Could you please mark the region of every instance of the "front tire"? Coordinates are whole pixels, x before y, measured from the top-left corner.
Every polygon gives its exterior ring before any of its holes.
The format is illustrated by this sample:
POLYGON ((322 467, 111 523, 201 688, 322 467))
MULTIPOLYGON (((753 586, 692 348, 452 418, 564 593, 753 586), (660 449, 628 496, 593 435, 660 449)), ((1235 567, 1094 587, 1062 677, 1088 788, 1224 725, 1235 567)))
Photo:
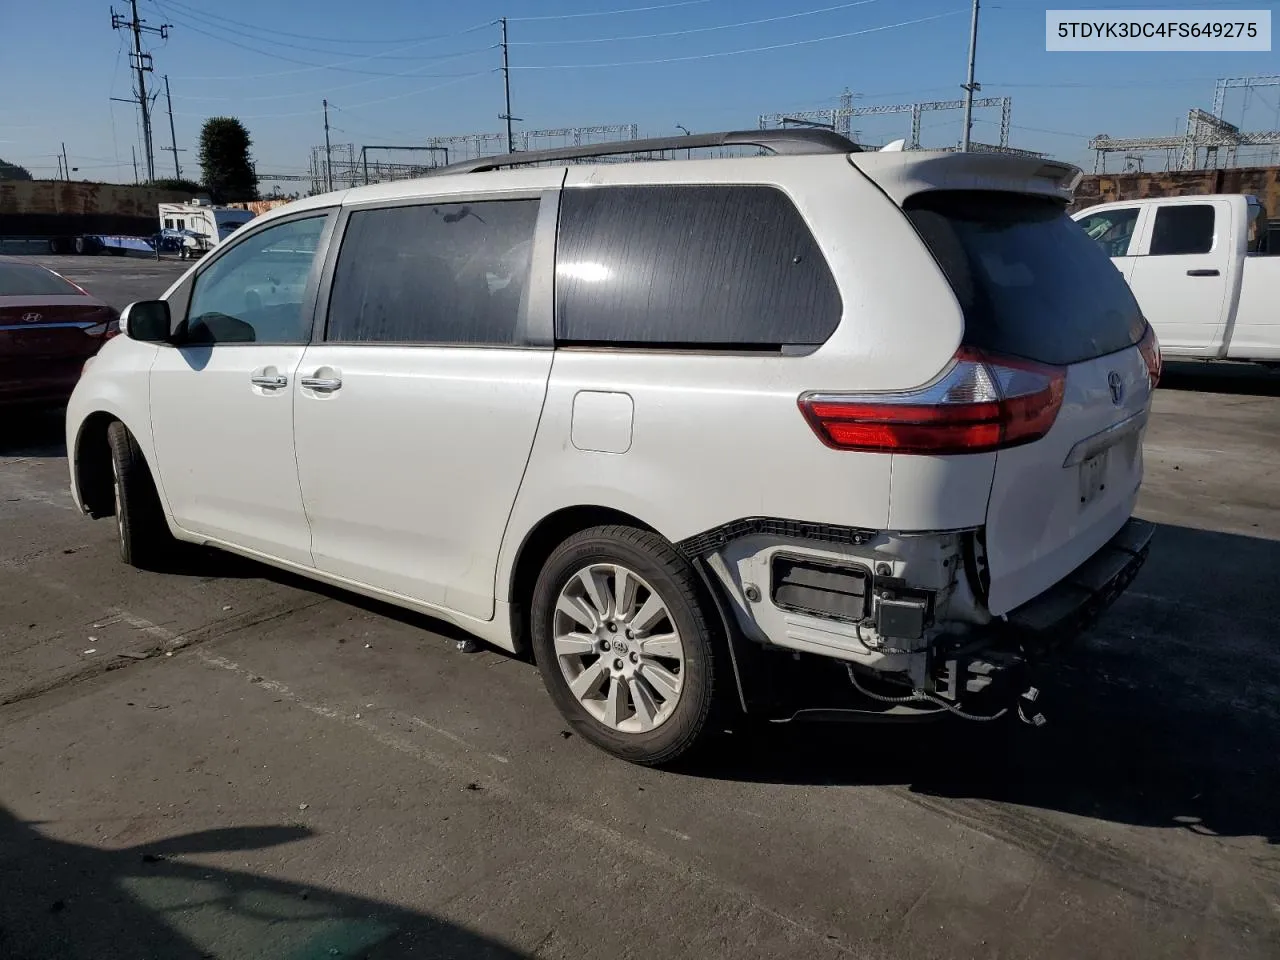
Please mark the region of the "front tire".
POLYGON ((122 422, 111 423, 108 429, 115 507, 115 516, 120 555, 123 562, 141 569, 162 570, 173 558, 177 542, 170 533, 152 476, 137 441, 122 422))
POLYGON ((561 544, 546 561, 534 590, 531 613, 531 644, 546 688, 564 717, 582 737, 614 756, 637 764, 656 765, 670 763, 696 746, 705 735, 716 698, 716 666, 711 629, 696 573, 667 541, 653 533, 625 526, 601 526, 578 533, 561 544))

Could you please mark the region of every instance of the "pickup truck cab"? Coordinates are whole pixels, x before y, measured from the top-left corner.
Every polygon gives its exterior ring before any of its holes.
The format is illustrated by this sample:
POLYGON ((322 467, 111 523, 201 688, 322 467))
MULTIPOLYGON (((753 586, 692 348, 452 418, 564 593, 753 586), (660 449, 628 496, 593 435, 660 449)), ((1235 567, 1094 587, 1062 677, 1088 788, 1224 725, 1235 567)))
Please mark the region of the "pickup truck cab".
POLYGON ((1112 202, 1088 208, 1073 215, 1123 274, 1157 336, 1164 354, 1191 358, 1241 360, 1280 364, 1280 255, 1269 249, 1266 211, 1257 198, 1245 195, 1201 195, 1112 202))

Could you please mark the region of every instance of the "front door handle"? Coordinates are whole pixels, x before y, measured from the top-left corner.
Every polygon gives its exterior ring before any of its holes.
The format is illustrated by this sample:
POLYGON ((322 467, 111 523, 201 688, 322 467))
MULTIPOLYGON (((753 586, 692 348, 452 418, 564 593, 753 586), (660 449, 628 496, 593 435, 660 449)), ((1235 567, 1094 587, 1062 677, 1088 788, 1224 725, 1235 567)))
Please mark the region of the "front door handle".
POLYGON ((1216 277, 1220 275, 1220 270, 1213 268, 1208 269, 1191 269, 1186 271, 1186 275, 1190 277, 1216 277))
POLYGON ((274 389, 286 387, 288 383, 288 378, 282 375, 255 375, 250 377, 252 385, 268 389, 274 389))
POLYGON ((339 389, 342 385, 342 380, 338 378, 304 377, 299 380, 301 387, 318 391, 325 392, 333 391, 339 389))

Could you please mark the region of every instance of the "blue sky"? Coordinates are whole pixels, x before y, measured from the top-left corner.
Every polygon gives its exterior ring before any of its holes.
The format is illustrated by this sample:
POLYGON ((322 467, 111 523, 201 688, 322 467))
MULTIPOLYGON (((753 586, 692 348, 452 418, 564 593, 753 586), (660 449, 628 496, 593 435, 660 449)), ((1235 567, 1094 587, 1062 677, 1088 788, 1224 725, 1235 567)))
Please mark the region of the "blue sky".
MULTIPOLYGON (((846 86, 862 106, 963 96, 970 0, 694 0, 676 5, 670 0, 364 0, 139 0, 140 14, 153 25, 172 23, 168 39, 146 38, 156 66, 151 81, 170 75, 183 172, 196 172, 195 140, 207 115, 238 115, 250 129, 260 171, 305 172, 311 146, 323 142, 321 98, 330 99, 334 143, 413 143, 427 136, 501 129, 502 91, 497 17, 510 18, 513 111, 526 129, 636 122, 644 135, 755 126, 759 113, 833 107, 846 86)), ((977 71, 985 96, 1013 96, 1013 144, 1091 166, 1087 137, 1104 131, 1114 136, 1170 135, 1192 106, 1211 107, 1215 77, 1280 73, 1280 53, 1046 53, 1044 12, 1082 4, 991 0, 982 7, 977 71)), ((131 147, 140 143, 136 108, 109 99, 132 96, 125 31, 111 31, 110 0, 0 0, 5 50, 0 66, 0 157, 29 166, 38 177, 56 174, 54 156, 63 141, 79 178, 132 181, 131 147)), ((1229 96, 1225 117, 1250 129, 1280 129, 1280 86, 1229 96)), ((925 114, 925 145, 953 144, 960 138, 960 112, 925 114)), ((871 143, 907 135, 908 117, 858 118, 854 127, 871 143)), ((1185 4, 1089 4, 1116 9, 1274 8, 1274 2, 1214 0, 1185 4)), ((978 111, 974 139, 997 140, 999 110, 978 111)), ((156 147, 170 143, 162 96, 156 120, 156 147)), ((173 154, 156 150, 157 175, 173 174, 173 154)))

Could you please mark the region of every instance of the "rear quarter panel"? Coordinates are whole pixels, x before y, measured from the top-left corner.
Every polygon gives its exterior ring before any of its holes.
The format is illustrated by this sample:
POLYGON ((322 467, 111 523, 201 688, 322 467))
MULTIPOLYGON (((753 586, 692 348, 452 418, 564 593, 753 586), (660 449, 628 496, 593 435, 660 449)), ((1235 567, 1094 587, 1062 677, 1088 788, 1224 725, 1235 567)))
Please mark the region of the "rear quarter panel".
MULTIPOLYGON (((880 529, 890 525, 891 456, 833 451, 818 441, 798 410, 797 398, 806 391, 895 391, 929 382, 948 362, 961 342, 962 316, 946 281, 902 212, 841 156, 622 164, 568 169, 565 190, 609 184, 678 183, 738 183, 775 185, 789 195, 818 240, 841 292, 843 311, 838 329, 822 347, 807 356, 770 356, 619 349, 558 349, 554 359, 545 406, 526 475, 514 506, 498 567, 499 598, 505 597, 519 545, 543 518, 562 508, 585 504, 629 512, 674 542, 737 519, 762 516, 880 529), (574 443, 575 404, 627 413, 628 423, 613 425, 618 443, 595 443, 574 443)), ((938 519, 939 509, 913 510, 908 503, 897 514, 909 525, 938 519)), ((936 507, 946 499, 931 488, 923 499, 936 507)), ((986 503, 985 489, 974 514, 979 519, 986 503)))

